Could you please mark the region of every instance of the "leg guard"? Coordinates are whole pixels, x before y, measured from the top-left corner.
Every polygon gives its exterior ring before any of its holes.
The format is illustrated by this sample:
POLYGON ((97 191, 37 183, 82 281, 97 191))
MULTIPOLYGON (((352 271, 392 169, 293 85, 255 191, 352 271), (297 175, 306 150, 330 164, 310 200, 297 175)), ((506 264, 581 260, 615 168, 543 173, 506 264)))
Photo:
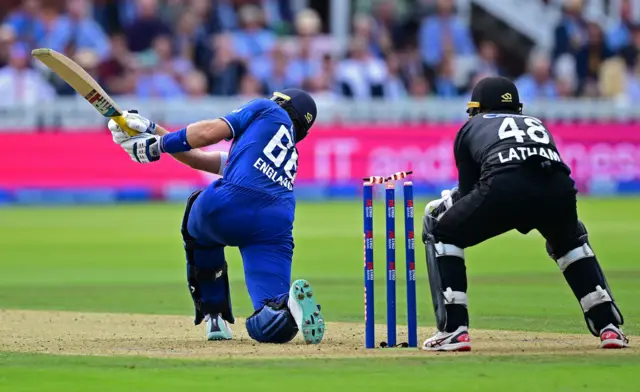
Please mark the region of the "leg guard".
POLYGON ((195 308, 195 317, 194 322, 197 326, 203 321, 205 315, 219 315, 232 325, 235 321, 233 316, 230 299, 230 293, 226 261, 224 259, 224 247, 207 247, 197 244, 195 240, 188 232, 188 218, 193 204, 201 191, 196 191, 189 197, 182 224, 182 233, 187 261, 187 278, 189 289, 195 308))
POLYGON ((260 309, 254 312, 246 321, 246 328, 248 333, 251 338, 261 343, 273 343, 280 344, 289 342, 295 337, 298 331, 298 327, 293 316, 287 306, 287 296, 283 296, 278 302, 270 302, 260 309))
POLYGON ((423 219, 423 240, 426 251, 427 267, 434 311, 438 330, 450 332, 454 331, 461 326, 468 326, 467 294, 466 293, 467 287, 466 270, 464 262, 464 250, 454 245, 437 242, 433 234, 438 220, 426 214, 423 219))
POLYGON ((549 255, 555 260, 579 302, 584 314, 587 325, 591 333, 595 336, 599 336, 601 330, 609 324, 617 326, 623 325, 623 317, 615 302, 604 274, 589 243, 587 230, 583 223, 578 221, 578 233, 580 246, 569 250, 561 256, 557 257, 550 243, 546 244, 549 255))

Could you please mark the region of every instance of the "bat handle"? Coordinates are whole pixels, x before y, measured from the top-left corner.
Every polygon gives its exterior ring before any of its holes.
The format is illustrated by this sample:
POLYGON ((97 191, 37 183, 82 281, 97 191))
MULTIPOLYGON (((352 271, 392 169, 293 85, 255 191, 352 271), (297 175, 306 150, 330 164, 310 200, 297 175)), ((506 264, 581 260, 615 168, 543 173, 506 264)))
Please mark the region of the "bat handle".
POLYGON ((135 136, 139 134, 139 132, 128 127, 126 123, 126 121, 123 116, 115 116, 111 118, 118 124, 118 125, 122 130, 130 136, 135 136))

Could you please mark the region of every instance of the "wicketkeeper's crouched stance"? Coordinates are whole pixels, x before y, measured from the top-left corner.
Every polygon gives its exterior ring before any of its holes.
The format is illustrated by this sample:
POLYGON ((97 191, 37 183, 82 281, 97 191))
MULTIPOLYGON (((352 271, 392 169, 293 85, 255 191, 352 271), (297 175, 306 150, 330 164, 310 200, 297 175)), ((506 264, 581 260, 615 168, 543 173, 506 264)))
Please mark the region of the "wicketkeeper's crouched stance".
POLYGON ((301 330, 305 343, 320 344, 325 331, 324 321, 309 282, 301 279, 290 283, 294 240, 292 234, 295 210, 293 186, 297 169, 298 154, 296 146, 308 133, 316 117, 316 104, 306 92, 294 88, 274 93, 272 99, 257 99, 219 119, 197 122, 176 132, 170 133, 136 113, 126 112, 127 126, 141 133, 133 138, 127 135, 112 121, 108 124, 116 143, 121 145, 137 163, 156 162, 164 152, 195 169, 223 175, 204 190, 192 194, 188 201, 182 225, 182 233, 186 253, 188 286, 195 306, 195 325, 206 321, 207 340, 224 340, 233 338, 229 324, 234 324, 224 247, 238 247, 242 256, 246 283, 255 311, 246 321, 247 332, 255 341, 267 343, 287 343, 301 330), (224 140, 233 140, 230 153, 206 152, 198 149, 224 140))
POLYGON ((546 240, 548 254, 554 259, 579 302, 590 332, 601 339, 601 348, 621 348, 627 346, 628 340, 620 328, 623 318, 588 239, 587 228, 577 217, 575 184, 570 177, 570 170, 562 161, 551 135, 539 119, 523 115, 518 92, 513 82, 503 78, 485 78, 474 88, 468 112, 471 118, 459 131, 455 141, 454 152, 459 174, 459 185, 457 189, 443 192, 442 198, 428 203, 424 216, 423 239, 426 249, 429 278, 438 331, 434 336, 424 342, 423 349, 431 351, 469 351, 471 347, 468 329, 469 321, 467 306, 467 280, 464 255, 464 249, 513 229, 525 234, 534 229, 538 230, 546 240))

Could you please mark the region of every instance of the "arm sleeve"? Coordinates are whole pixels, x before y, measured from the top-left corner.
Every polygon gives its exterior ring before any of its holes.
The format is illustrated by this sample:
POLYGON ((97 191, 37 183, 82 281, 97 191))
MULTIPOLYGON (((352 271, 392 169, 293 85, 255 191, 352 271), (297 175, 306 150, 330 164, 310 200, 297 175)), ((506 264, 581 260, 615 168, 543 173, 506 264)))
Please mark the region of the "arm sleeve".
POLYGON ((458 133, 454 145, 454 155, 458 172, 458 189, 461 196, 464 196, 470 192, 478 181, 480 176, 480 171, 478 166, 474 161, 468 146, 465 144, 465 135, 469 127, 467 123, 458 133))
POLYGON ((231 139, 241 136, 251 123, 256 118, 265 110, 266 110, 270 101, 265 99, 256 99, 220 118, 223 120, 229 125, 232 135, 231 139))

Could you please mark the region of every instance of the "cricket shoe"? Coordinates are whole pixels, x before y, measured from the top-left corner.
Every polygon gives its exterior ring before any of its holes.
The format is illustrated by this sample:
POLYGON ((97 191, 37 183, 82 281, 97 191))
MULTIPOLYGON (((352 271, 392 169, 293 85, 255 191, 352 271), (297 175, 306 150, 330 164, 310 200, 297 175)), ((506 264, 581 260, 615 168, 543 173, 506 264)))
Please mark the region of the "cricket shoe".
POLYGON ((443 351, 456 352, 471 351, 471 344, 467 326, 461 326, 453 332, 443 332, 439 331, 432 337, 426 340, 423 345, 422 350, 429 351, 443 351))
POLYGON ((211 341, 222 340, 228 340, 232 339, 232 332, 229 324, 218 315, 214 316, 207 315, 205 316, 206 326, 206 330, 207 340, 211 341))
POLYGON ((322 341, 325 331, 325 325, 320 306, 316 304, 314 297, 314 293, 309 282, 303 279, 300 279, 293 282, 289 290, 288 307, 304 339, 307 344, 318 344, 322 341))
POLYGON ((616 349, 628 347, 629 340, 625 336, 620 328, 613 325, 614 324, 610 324, 602 329, 600 333, 601 344, 600 347, 604 349, 616 349))

